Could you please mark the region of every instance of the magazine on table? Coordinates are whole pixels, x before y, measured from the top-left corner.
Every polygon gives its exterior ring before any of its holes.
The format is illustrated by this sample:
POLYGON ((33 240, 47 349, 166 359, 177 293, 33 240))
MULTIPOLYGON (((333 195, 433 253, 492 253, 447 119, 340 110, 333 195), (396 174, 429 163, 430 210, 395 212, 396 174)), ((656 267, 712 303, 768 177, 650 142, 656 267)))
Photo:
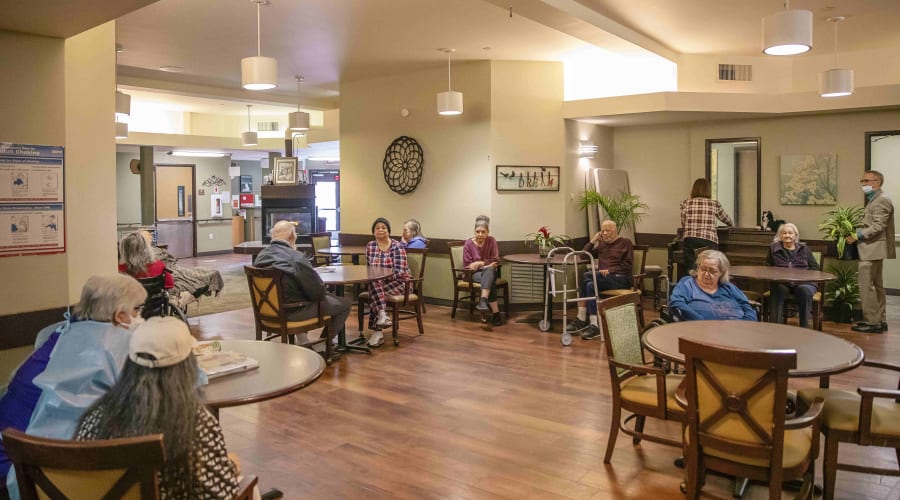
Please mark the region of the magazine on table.
POLYGON ((233 351, 222 351, 222 345, 217 341, 198 343, 194 350, 199 366, 207 375, 210 380, 229 374, 251 370, 259 367, 258 361, 243 354, 233 351))

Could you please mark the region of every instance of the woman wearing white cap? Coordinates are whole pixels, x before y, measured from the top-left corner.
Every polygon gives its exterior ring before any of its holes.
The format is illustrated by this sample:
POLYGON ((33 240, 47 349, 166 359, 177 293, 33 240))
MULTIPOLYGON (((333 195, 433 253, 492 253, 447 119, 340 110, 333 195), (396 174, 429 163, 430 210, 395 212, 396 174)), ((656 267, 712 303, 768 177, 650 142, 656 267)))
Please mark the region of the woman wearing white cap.
POLYGON ((192 354, 193 340, 185 323, 172 317, 153 317, 134 331, 129 346, 129 356, 120 378, 113 388, 90 408, 81 419, 75 436, 75 440, 93 440, 131 437, 163 433, 166 460, 160 479, 160 498, 230 498, 238 492, 237 468, 228 457, 221 429, 215 418, 199 401, 197 390, 197 363, 192 354))

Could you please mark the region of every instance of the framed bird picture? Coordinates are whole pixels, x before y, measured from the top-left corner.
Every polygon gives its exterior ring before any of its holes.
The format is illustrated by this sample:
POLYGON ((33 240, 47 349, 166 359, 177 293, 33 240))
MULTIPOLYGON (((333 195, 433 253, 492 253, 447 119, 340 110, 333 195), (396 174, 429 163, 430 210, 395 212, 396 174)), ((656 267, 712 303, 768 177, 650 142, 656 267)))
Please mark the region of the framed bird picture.
POLYGON ((528 166, 506 165, 496 165, 496 188, 497 192, 508 191, 559 191, 560 166, 528 166))

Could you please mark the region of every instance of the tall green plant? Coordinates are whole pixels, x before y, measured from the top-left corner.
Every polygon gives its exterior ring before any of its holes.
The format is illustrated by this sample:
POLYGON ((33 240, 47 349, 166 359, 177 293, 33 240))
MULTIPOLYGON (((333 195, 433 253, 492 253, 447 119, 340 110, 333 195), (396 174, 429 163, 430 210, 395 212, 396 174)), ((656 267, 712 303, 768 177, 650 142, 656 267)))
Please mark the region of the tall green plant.
POLYGON ((600 206, 607 215, 609 219, 616 223, 618 230, 628 228, 635 230, 637 224, 646 214, 645 210, 649 208, 647 204, 640 201, 640 196, 622 190, 617 196, 604 196, 592 188, 582 193, 579 203, 581 209, 596 206, 600 206))
POLYGON ((856 234, 856 229, 860 224, 864 215, 864 209, 856 206, 846 207, 835 206, 835 208, 825 213, 825 219, 819 225, 819 229, 826 241, 835 241, 839 258, 843 256, 846 244, 845 237, 856 234))
POLYGON ((837 310, 845 309, 852 310, 854 306, 860 302, 860 296, 858 278, 858 270, 855 263, 849 263, 850 265, 845 265, 837 264, 829 266, 827 271, 835 276, 835 279, 828 282, 826 286, 826 293, 825 297, 827 301, 831 302, 833 308, 837 310))

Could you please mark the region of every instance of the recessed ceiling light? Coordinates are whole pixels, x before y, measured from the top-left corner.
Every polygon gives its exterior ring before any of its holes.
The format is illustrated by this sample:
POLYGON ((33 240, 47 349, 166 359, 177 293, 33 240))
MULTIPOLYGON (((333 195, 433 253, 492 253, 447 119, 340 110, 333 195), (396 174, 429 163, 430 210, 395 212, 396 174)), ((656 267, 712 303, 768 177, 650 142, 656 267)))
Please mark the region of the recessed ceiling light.
POLYGON ((158 69, 165 72, 171 72, 176 73, 185 71, 183 67, 175 66, 162 66, 158 69))

